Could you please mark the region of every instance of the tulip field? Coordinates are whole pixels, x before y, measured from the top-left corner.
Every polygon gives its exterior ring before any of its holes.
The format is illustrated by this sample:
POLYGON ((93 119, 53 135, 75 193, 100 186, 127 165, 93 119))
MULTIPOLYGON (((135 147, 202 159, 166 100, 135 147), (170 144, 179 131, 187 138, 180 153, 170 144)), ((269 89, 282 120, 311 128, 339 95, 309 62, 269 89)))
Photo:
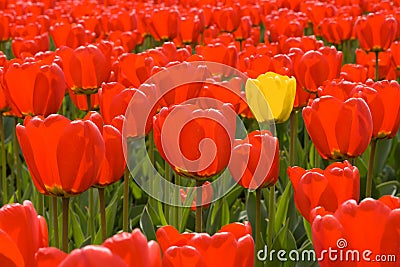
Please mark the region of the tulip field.
POLYGON ((0 0, 0 267, 70 267, 74 266, 153 267, 338 267, 400 266, 400 0, 144 0, 0 0))

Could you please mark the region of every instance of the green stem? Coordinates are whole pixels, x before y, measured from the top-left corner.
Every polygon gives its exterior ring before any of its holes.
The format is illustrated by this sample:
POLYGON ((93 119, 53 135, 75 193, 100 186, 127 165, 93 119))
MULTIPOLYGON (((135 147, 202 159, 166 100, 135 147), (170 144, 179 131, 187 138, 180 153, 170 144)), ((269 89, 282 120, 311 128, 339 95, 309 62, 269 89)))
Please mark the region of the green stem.
POLYGON ((149 134, 149 148, 148 152, 150 161, 154 166, 154 148, 155 144, 154 143, 154 138, 152 130, 149 134))
POLYGON ((67 197, 63 197, 62 200, 62 207, 63 213, 62 217, 63 221, 62 228, 62 250, 67 253, 68 253, 68 223, 69 205, 69 198, 67 197))
MULTIPOLYGON (((164 169, 165 171, 165 179, 169 182, 171 182, 172 177, 171 176, 171 168, 169 164, 165 161, 164 169)), ((167 204, 164 205, 165 214, 166 218, 169 218, 170 210, 170 206, 167 204)), ((166 190, 165 194, 167 194, 170 199, 171 193, 170 185, 168 182, 166 185, 166 190)))
POLYGON ((378 81, 379 79, 379 52, 377 51, 375 51, 376 62, 375 63, 375 81, 378 81))
POLYGON ((371 197, 372 195, 372 191, 373 173, 374 163, 375 153, 376 149, 377 139, 373 139, 371 142, 371 147, 369 161, 367 178, 366 183, 366 197, 371 197))
POLYGON ((267 232, 267 247, 272 248, 274 231, 274 227, 275 207, 275 185, 274 185, 270 187, 269 200, 269 207, 268 212, 269 218, 267 232))
POLYGON ((52 206, 53 226, 54 242, 54 246, 57 248, 59 248, 59 239, 58 220, 58 198, 54 196, 50 198, 52 198, 52 206))
POLYGON ((123 230, 124 232, 128 232, 129 216, 129 181, 130 173, 128 167, 126 167, 124 174, 124 184, 123 203, 123 230))
POLYGON ((196 194, 196 213, 195 230, 197 233, 201 233, 202 231, 202 186, 203 182, 200 180, 196 180, 197 191, 196 194))
POLYGON ((87 98, 88 112, 92 111, 91 110, 91 95, 89 94, 86 95, 87 98))
POLYGON ((94 201, 94 192, 93 188, 89 188, 88 192, 89 196, 88 198, 89 212, 89 222, 88 220, 89 231, 91 239, 91 241, 92 245, 95 239, 95 220, 94 201))
POLYGON ((295 144, 297 133, 297 112, 293 110, 290 116, 290 140, 289 159, 289 166, 294 166, 295 162, 294 163, 295 148, 295 144))
POLYGON ((255 249, 256 254, 258 250, 261 249, 261 188, 257 188, 255 192, 256 192, 256 212, 255 231, 255 238, 256 240, 255 249))
POLYGON ((320 166, 320 156, 315 146, 314 147, 314 156, 315 164, 315 168, 319 168, 320 166))
POLYGON ((104 242, 107 237, 106 228, 107 230, 106 219, 106 210, 104 188, 98 188, 99 199, 100 207, 100 216, 101 220, 100 221, 101 225, 102 241, 104 242))
MULTIPOLYGON (((21 171, 21 162, 19 158, 19 147, 16 132, 14 132, 13 141, 14 164, 15 177, 16 181, 16 185, 17 189, 15 194, 16 198, 16 201, 19 201, 21 198, 21 178, 22 180, 21 171)), ((18 118, 15 118, 15 129, 16 131, 16 126, 18 122, 18 118)))
POLYGON ((37 210, 38 214, 44 216, 44 196, 42 194, 38 193, 38 199, 37 210))
POLYGON ((5 138, 3 122, 3 116, 4 115, 0 114, 0 130, 1 150, 1 154, 2 182, 2 191, 3 201, 3 205, 7 203, 8 203, 8 193, 7 177, 6 168, 7 170, 6 161, 6 155, 5 142, 5 138))

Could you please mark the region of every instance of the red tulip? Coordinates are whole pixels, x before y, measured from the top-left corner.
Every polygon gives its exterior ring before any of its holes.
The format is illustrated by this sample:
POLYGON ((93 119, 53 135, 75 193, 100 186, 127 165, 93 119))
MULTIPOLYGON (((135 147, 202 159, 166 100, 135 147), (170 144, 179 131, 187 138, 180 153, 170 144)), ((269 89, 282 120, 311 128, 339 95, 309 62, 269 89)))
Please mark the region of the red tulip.
POLYGON ((155 267, 161 267, 161 256, 160 249, 157 243, 151 240, 148 244, 146 237, 141 233, 139 229, 135 229, 132 233, 128 233, 124 232, 107 239, 102 245, 107 248, 115 255, 117 255, 123 259, 128 266, 155 267))
POLYGON ((218 44, 210 44, 206 46, 197 46, 196 49, 196 53, 202 56, 203 56, 204 60, 206 61, 210 61, 224 64, 233 67, 235 67, 237 62, 237 50, 235 46, 226 46, 220 43, 216 43, 218 44))
POLYGON ((125 54, 121 55, 116 63, 116 68, 115 73, 117 81, 127 87, 132 86, 137 88, 150 77, 151 71, 154 65, 154 61, 152 57, 150 57, 147 53, 133 54, 123 53, 125 54))
POLYGON ((267 24, 270 31, 270 35, 271 41, 276 42, 281 36, 294 37, 299 37, 303 36, 304 28, 303 24, 293 12, 293 14, 289 13, 283 15, 279 14, 281 16, 274 16, 267 24))
POLYGON ((4 80, 4 71, 1 67, 0 69, 0 113, 2 113, 6 112, 10 110, 9 97, 5 94, 7 93, 5 89, 4 80))
POLYGON ((42 34, 39 34, 31 38, 25 37, 15 37, 12 41, 12 51, 15 57, 17 58, 21 58, 30 57, 41 51, 45 51, 49 50, 50 43, 49 42, 49 37, 47 32, 46 32, 42 34))
POLYGON ((39 61, 36 61, 20 63, 17 61, 10 61, 10 65, 6 70, 4 74, 4 78, 6 89, 6 94, 9 98, 15 114, 19 116, 24 115, 40 115, 47 116, 58 111, 61 106, 65 91, 65 81, 63 72, 57 64, 53 62, 48 64, 45 64, 39 61))
POLYGON ((239 184, 245 188, 254 189, 271 186, 275 184, 279 176, 279 143, 277 138, 273 137, 269 131, 255 131, 250 133, 245 140, 237 140, 232 151, 232 157, 229 165, 229 169, 232 176, 239 184))
POLYGON ((215 7, 212 12, 213 16, 213 20, 216 24, 219 29, 223 32, 231 32, 231 33, 236 30, 239 26, 241 21, 241 18, 239 14, 239 10, 237 10, 236 6, 232 7, 215 7))
MULTIPOLYGON (((210 182, 206 181, 200 188, 202 197, 201 201, 202 203, 201 207, 206 208, 208 208, 213 199, 213 188, 210 182)), ((184 189, 180 189, 180 194, 182 203, 185 203, 187 197, 187 193, 184 189)), ((193 200, 191 204, 191 210, 194 211, 196 210, 196 206, 200 206, 201 205, 197 205, 196 198, 197 200, 197 194, 195 194, 193 200)))
POLYGON ((23 153, 34 183, 38 191, 43 194, 49 195, 66 197, 82 193, 93 185, 96 181, 100 167, 105 155, 105 144, 100 132, 94 123, 90 121, 72 121, 60 115, 51 115, 44 120, 38 117, 27 117, 24 122, 24 126, 17 124, 17 136, 23 153))
POLYGON ((223 227, 220 231, 212 236, 204 233, 188 233, 180 234, 176 229, 171 226, 165 226, 158 229, 156 233, 157 239, 164 254, 163 261, 163 266, 185 267, 188 266, 205 266, 209 267, 226 266, 226 267, 235 266, 242 267, 254 265, 254 242, 251 236, 251 231, 248 224, 243 224, 235 223, 223 227), (228 254, 229 257, 223 256, 228 254))
POLYGON ((343 54, 341 51, 337 51, 335 47, 333 46, 329 47, 325 46, 320 48, 317 50, 323 54, 323 55, 327 60, 329 64, 329 70, 328 79, 331 79, 339 77, 342 64, 343 54))
POLYGON ((359 84, 342 79, 333 79, 335 80, 330 80, 326 81, 323 85, 318 88, 318 96, 327 96, 325 95, 333 96, 336 98, 340 99, 341 101, 345 101, 350 98, 354 96, 361 88, 366 87, 364 84, 359 84))
POLYGON ((312 50, 317 50, 325 45, 322 41, 316 39, 315 36, 290 37, 282 36, 278 40, 281 51, 281 52, 286 54, 290 53, 292 48, 299 48, 303 51, 306 52, 312 50))
POLYGON ((398 131, 400 123, 400 85, 395 81, 389 81, 385 80, 373 83, 371 82, 367 84, 377 91, 377 97, 371 96, 369 99, 367 95, 367 102, 370 108, 372 116, 373 122, 373 138, 393 138, 398 131))
POLYGON ((332 3, 325 3, 317 1, 308 1, 310 2, 305 2, 305 3, 300 11, 305 12, 308 17, 311 20, 315 35, 320 35, 320 30, 318 27, 323 19, 329 17, 334 17, 337 13, 337 7, 332 3))
POLYGON ((120 267, 129 267, 118 255, 112 253, 109 249, 104 247, 98 246, 89 245, 81 249, 76 249, 71 252, 71 254, 66 257, 58 266, 61 267, 84 267, 82 266, 89 267, 107 266, 120 267))
MULTIPOLYGON (((10 24, 13 19, 12 15, 4 12, 2 11, 0 17, 0 39, 1 41, 5 41, 9 40, 10 36, 10 28, 9 30, 10 24)), ((1 10, 5 10, 2 8, 1 8, 1 10)))
MULTIPOLYGON (((316 254, 320 259, 319 264, 321 267, 330 266, 338 266, 342 267, 355 266, 382 266, 387 265, 375 261, 377 255, 395 255, 397 258, 400 247, 400 236, 399 232, 400 218, 399 210, 400 206, 399 198, 390 196, 385 196, 380 199, 376 200, 369 198, 365 199, 358 205, 355 200, 349 200, 344 203, 333 213, 325 211, 323 208, 317 208, 313 211, 315 218, 312 225, 312 235, 313 243, 316 254), (359 252, 360 261, 351 260, 351 256, 349 261, 333 261, 329 259, 328 255, 322 258, 322 250, 337 250, 340 255, 350 255, 350 250, 359 252)), ((395 262, 387 262, 388 266, 396 266, 395 262)))
POLYGON ((120 130, 113 126, 108 124, 103 125, 103 120, 100 114, 92 111, 88 113, 85 117, 86 120, 89 120, 96 124, 102 135, 105 145, 105 156, 100 168, 100 169, 95 186, 103 187, 111 184, 121 179, 123 175, 124 171, 126 167, 125 159, 123 151, 122 142, 122 136, 120 130))
MULTIPOLYGON (((396 67, 393 61, 391 53, 388 51, 379 52, 378 59, 378 80, 385 79, 389 80, 396 79, 396 67)), ((356 49, 356 64, 362 65, 368 69, 367 77, 371 79, 375 79, 376 73, 376 56, 374 52, 366 52, 360 49, 356 49)))
POLYGON ((305 89, 310 92, 316 92, 317 88, 326 80, 329 79, 330 67, 328 59, 319 51, 308 51, 302 56, 298 62, 297 66, 295 66, 295 72, 296 78, 300 85, 305 89))
POLYGON ((235 39, 239 41, 242 41, 250 37, 252 22, 250 17, 248 16, 243 16, 241 19, 241 23, 240 23, 238 28, 234 33, 235 39))
POLYGON ((194 178, 203 178, 210 177, 217 174, 225 168, 228 164, 230 157, 235 128, 235 114, 230 105, 224 104, 219 110, 215 109, 202 109, 194 105, 188 104, 173 106, 169 108, 164 108, 154 117, 153 126, 155 143, 161 156, 169 163, 178 174, 194 178), (206 146, 204 142, 209 143, 206 146))
POLYGON ((58 49, 57 52, 63 60, 63 71, 64 71, 67 84, 72 91, 79 94, 91 94, 96 92, 103 82, 107 82, 111 74, 111 68, 109 60, 105 56, 98 47, 91 45, 86 46, 80 46, 74 50, 70 48, 64 47, 62 49, 58 49))
POLYGON ((138 31, 131 31, 123 32, 118 31, 114 32, 111 32, 109 36, 109 40, 113 42, 115 47, 122 46, 123 48, 123 52, 127 52, 129 53, 133 51, 138 43, 141 41, 141 37, 138 31))
POLYGON ((322 20, 319 26, 320 28, 321 34, 329 43, 334 44, 341 44, 343 41, 348 40, 352 37, 353 30, 354 20, 351 16, 340 16, 334 17, 326 18, 322 20))
POLYGON ((94 38, 95 34, 87 30, 80 24, 71 24, 63 22, 60 22, 55 24, 50 28, 50 32, 53 39, 56 47, 67 46, 73 49, 75 49, 80 46, 91 42, 94 38))
POLYGON ((312 101, 308 106, 303 109, 303 116, 306 128, 319 154, 325 159, 340 159, 350 157, 356 157, 361 155, 367 148, 371 138, 372 134, 373 125, 371 113, 365 101, 360 98, 353 98, 343 101, 331 96, 323 96, 312 101))
POLYGON ((37 267, 50 267, 59 266, 59 265, 68 255, 68 254, 60 250, 53 247, 44 247, 46 248, 41 248, 37 251, 35 255, 35 259, 37 263, 37 267))
POLYGON ((152 12, 151 17, 148 18, 147 24, 153 37, 158 41, 164 41, 173 40, 177 36, 178 32, 178 28, 179 14, 177 10, 172 8, 166 7, 155 9, 152 12))
POLYGON ((37 214, 31 202, 29 201, 24 201, 23 205, 19 204, 8 204, 3 206, 0 210, 0 262, 1 266, 29 266, 36 267, 35 254, 40 248, 48 246, 48 240, 47 225, 45 219, 37 214))
POLYGON ((358 201, 360 189, 360 175, 357 167, 351 165, 347 160, 342 163, 336 162, 330 165, 324 170, 317 168, 309 170, 305 170, 299 167, 289 167, 287 171, 294 189, 294 197, 297 208, 305 219, 310 222, 312 218, 310 212, 315 208, 319 206, 324 207, 326 211, 335 212, 340 205, 347 200, 352 199, 358 201))
POLYGON ((74 93, 71 89, 68 89, 69 96, 73 103, 79 110, 86 111, 94 110, 98 108, 99 106, 99 97, 98 93, 92 94, 90 96, 90 107, 88 107, 87 95, 79 94, 74 93))
POLYGON ((133 11, 127 11, 123 10, 125 11, 119 11, 118 13, 110 15, 110 13, 101 18, 104 19, 103 23, 103 27, 105 31, 105 32, 116 31, 124 31, 122 32, 135 30, 137 27, 137 17, 135 12, 133 11))
POLYGON ((356 22, 354 28, 355 26, 356 35, 359 41, 360 46, 363 50, 368 51, 384 51, 388 49, 396 37, 396 33, 398 25, 396 19, 392 16, 386 13, 376 12, 378 13, 371 13, 365 16, 359 17, 356 22))
POLYGON ((200 32, 200 21, 199 17, 195 14, 189 14, 180 18, 179 27, 179 31, 178 36, 182 43, 185 44, 189 44, 196 43, 198 39, 200 32))
POLYGON ((341 69, 340 76, 340 78, 344 78, 346 80, 353 82, 359 82, 364 83, 367 79, 368 69, 364 66, 357 64, 344 64, 341 69))

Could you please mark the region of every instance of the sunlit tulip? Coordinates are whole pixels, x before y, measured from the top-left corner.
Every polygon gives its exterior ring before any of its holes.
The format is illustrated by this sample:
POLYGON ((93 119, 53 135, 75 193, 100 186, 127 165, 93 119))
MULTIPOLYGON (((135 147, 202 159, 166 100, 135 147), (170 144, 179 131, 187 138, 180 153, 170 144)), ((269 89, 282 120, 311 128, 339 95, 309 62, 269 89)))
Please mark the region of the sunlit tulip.
POLYGON ((311 138, 319 154, 325 159, 340 159, 360 156, 365 151, 368 146, 372 136, 373 123, 371 113, 365 101, 360 98, 350 98, 344 101, 331 96, 323 96, 312 101, 308 106, 304 108, 302 113, 307 131, 311 138))
POLYGON ((277 138, 273 137, 269 131, 254 131, 249 134, 245 140, 236 140, 232 153, 232 157, 229 165, 229 169, 232 176, 242 187, 254 190, 258 188, 267 187, 274 185, 279 177, 279 143, 277 138))
POLYGON ((159 41, 164 41, 173 40, 177 36, 178 32, 179 12, 175 9, 167 7, 162 7, 153 10, 147 21, 147 24, 153 37, 159 41))
POLYGON ((185 44, 189 44, 196 43, 198 39, 200 32, 200 20, 198 16, 193 14, 189 14, 187 15, 180 18, 180 19, 178 36, 182 43, 185 44))
POLYGON ((341 68, 340 77, 352 82, 364 82, 367 80, 368 70, 365 66, 360 65, 356 64, 344 64, 341 68))
POLYGON ((116 63, 116 68, 115 73, 117 81, 127 87, 133 86, 137 88, 150 77, 151 71, 155 64, 153 58, 148 55, 149 54, 144 53, 136 54, 126 53, 121 55, 116 63))
MULTIPOLYGON (((396 70, 396 66, 393 60, 391 53, 388 51, 382 51, 384 52, 379 52, 378 57, 378 80, 386 79, 389 80, 396 79, 397 75, 396 70)), ((376 79, 376 54, 373 52, 367 52, 361 49, 356 49, 356 64, 362 65, 367 68, 367 77, 371 79, 376 79)))
POLYGON ((35 259, 37 263, 37 267, 46 267, 59 266, 59 265, 68 255, 68 254, 56 248, 52 247, 43 247, 45 248, 41 248, 36 252, 35 257, 35 259))
POLYGON ((115 255, 117 255, 123 259, 128 266, 155 267, 161 267, 161 254, 159 245, 153 241, 147 242, 146 236, 141 233, 139 229, 135 229, 132 233, 128 233, 124 232, 107 239, 102 245, 107 248, 115 255))
POLYGON ((254 242, 251 236, 251 230, 248 224, 233 223, 225 226, 217 233, 212 236, 205 233, 186 233, 180 234, 173 226, 165 226, 158 229, 156 233, 157 239, 163 252, 163 266, 173 266, 177 267, 198 266, 216 267, 221 266, 231 267, 236 266, 245 267, 254 265, 254 242), (230 255, 228 258, 222 255, 230 255))
POLYGON ((33 37, 32 38, 16 37, 12 39, 12 49, 13 53, 16 58, 23 58, 32 56, 39 52, 44 51, 42 52, 49 50, 50 43, 49 42, 49 37, 47 32, 43 33, 33 37))
POLYGON ((123 175, 124 171, 126 167, 125 159, 123 151, 122 142, 122 135, 119 129, 109 124, 103 125, 103 120, 100 114, 92 111, 87 114, 85 118, 86 120, 90 120, 96 124, 102 134, 105 146, 105 155, 104 159, 101 164, 100 170, 98 176, 95 186, 102 187, 109 185, 121 179, 123 175))
POLYGON ((321 34, 326 40, 328 42, 332 44, 341 44, 343 41, 348 40, 352 37, 354 21, 351 16, 340 16, 336 17, 331 17, 323 19, 319 25, 321 34))
POLYGON ((17 125, 17 137, 34 183, 38 191, 43 194, 49 195, 66 197, 82 193, 96 183, 98 172, 105 155, 105 144, 100 132, 97 127, 93 122, 80 120, 72 121, 60 115, 51 115, 45 119, 38 117, 27 117, 24 122, 24 125, 17 125))
POLYGON ((197 46, 196 49, 196 53, 202 56, 203 56, 204 60, 206 61, 210 61, 224 64, 233 67, 235 67, 237 63, 237 51, 236 47, 231 45, 227 46, 223 44, 219 43, 215 44, 211 44, 204 46, 197 46))
POLYGON ((287 121, 293 108, 296 90, 296 82, 295 78, 281 75, 272 72, 268 72, 257 77, 257 79, 248 79, 246 83, 246 97, 251 109, 258 121, 266 121, 269 114, 263 114, 264 112, 266 103, 268 104, 276 123, 282 123, 287 121), (264 97, 264 100, 259 98, 264 97))
POLYGON ((388 49, 396 37, 396 33, 398 25, 397 20, 392 16, 388 14, 384 13, 376 12, 378 13, 371 13, 365 16, 359 17, 355 23, 355 31, 361 48, 366 51, 384 51, 388 49))
POLYGON ((89 245, 81 249, 75 249, 57 266, 62 267, 74 267, 79 266, 92 267, 96 267, 101 265, 117 267, 129 267, 118 255, 114 254, 106 247, 89 245))
POLYGON ((311 216, 310 212, 315 208, 319 206, 324 207, 326 211, 335 212, 340 205, 347 200, 352 199, 358 201, 360 189, 360 175, 357 167, 351 165, 347 160, 342 163, 336 162, 330 165, 324 170, 317 168, 306 170, 300 167, 289 167, 287 171, 294 189, 294 197, 297 208, 305 219, 311 223, 311 216))
POLYGON ((213 17, 213 20, 221 31, 224 32, 232 32, 236 30, 238 28, 241 21, 241 18, 239 14, 239 9, 238 11, 236 6, 234 7, 216 7, 214 8, 212 13, 213 17))
POLYGON ((337 78, 339 76, 342 58, 342 53, 333 48, 324 47, 316 51, 309 51, 304 54, 300 59, 295 67, 295 73, 297 81, 302 85, 304 89, 310 92, 316 92, 317 88, 325 81, 329 79, 337 78))
POLYGON ((189 177, 203 179, 217 174, 227 166, 230 158, 235 129, 235 120, 236 114, 233 110, 230 105, 225 104, 219 109, 202 109, 197 106, 189 104, 183 105, 176 105, 169 108, 163 108, 154 118, 153 123, 154 139, 158 150, 161 155, 172 167, 178 174, 189 177))
POLYGON ((0 262, 1 266, 14 266, 18 267, 29 266, 36 267, 37 265, 35 258, 35 254, 40 248, 48 246, 48 240, 47 225, 45 219, 37 214, 31 202, 29 201, 24 201, 23 205, 17 203, 4 205, 0 210, 0 262))
POLYGON ((373 124, 373 137, 378 139, 383 138, 393 138, 398 131, 400 123, 400 85, 395 81, 389 81, 386 80, 373 83, 371 82, 367 84, 377 91, 378 96, 375 98, 367 99, 367 102, 370 108, 372 114, 373 124))
POLYGON ((16 115, 40 115, 47 116, 58 111, 61 106, 65 91, 66 86, 63 72, 59 66, 55 63, 45 64, 45 65, 37 61, 21 63, 15 61, 11 61, 9 66, 4 73, 5 88, 11 104, 16 115))
POLYGON ((107 82, 111 74, 111 68, 109 60, 105 56, 98 47, 91 45, 86 46, 80 46, 74 50, 70 48, 64 47, 61 49, 57 50, 57 52, 63 60, 63 69, 67 84, 71 90, 78 94, 91 94, 96 92, 103 82, 107 82))
POLYGON ((74 49, 82 45, 85 45, 90 42, 94 40, 94 33, 87 30, 80 24, 72 24, 61 22, 57 23, 51 27, 50 32, 56 47, 67 46, 74 49))
MULTIPOLYGON (((339 206, 335 212, 329 212, 320 207, 313 211, 314 220, 312 226, 312 235, 313 243, 316 254, 319 259, 319 265, 323 267, 330 266, 338 266, 343 267, 355 266, 384 266, 377 262, 372 262, 377 255, 393 255, 397 256, 400 248, 400 236, 399 232, 400 218, 399 210, 400 206, 399 198, 391 196, 384 196, 378 200, 369 198, 365 199, 359 204, 354 200, 349 200, 339 206), (342 255, 348 255, 349 259, 352 259, 351 255, 358 257, 352 252, 357 251, 359 254, 360 261, 332 261, 327 255, 320 257, 324 251, 329 249, 338 251, 342 255)), ((386 262, 390 265, 396 261, 386 262)))

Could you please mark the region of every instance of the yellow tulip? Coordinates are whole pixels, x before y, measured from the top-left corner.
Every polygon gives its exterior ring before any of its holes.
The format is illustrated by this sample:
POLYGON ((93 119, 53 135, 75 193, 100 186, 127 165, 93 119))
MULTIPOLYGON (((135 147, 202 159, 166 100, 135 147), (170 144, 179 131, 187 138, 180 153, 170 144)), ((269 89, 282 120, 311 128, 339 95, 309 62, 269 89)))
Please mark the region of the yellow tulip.
POLYGON ((245 87, 247 102, 257 121, 262 122, 274 119, 276 123, 283 123, 289 119, 293 106, 296 90, 296 80, 287 76, 280 75, 273 72, 268 72, 257 77, 257 79, 248 79, 245 87))

